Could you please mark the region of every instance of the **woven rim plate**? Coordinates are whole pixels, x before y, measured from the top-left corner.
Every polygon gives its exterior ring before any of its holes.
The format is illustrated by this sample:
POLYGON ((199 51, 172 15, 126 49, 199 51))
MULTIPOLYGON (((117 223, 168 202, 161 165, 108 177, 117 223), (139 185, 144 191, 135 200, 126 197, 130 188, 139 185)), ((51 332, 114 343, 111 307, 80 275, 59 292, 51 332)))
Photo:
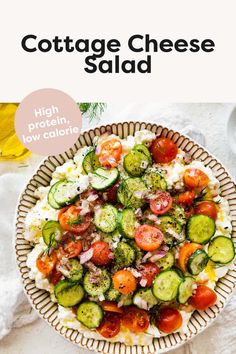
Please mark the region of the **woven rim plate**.
POLYGON ((80 148, 86 145, 92 145, 93 138, 102 134, 108 132, 118 135, 122 138, 132 135, 137 131, 147 129, 153 132, 158 136, 163 136, 171 138, 179 147, 191 154, 193 158, 201 161, 212 169, 220 183, 222 195, 228 199, 232 221, 233 230, 232 237, 235 245, 236 241, 236 189, 235 184, 231 177, 220 162, 205 149, 187 137, 167 128, 154 124, 142 122, 126 122, 122 123, 116 123, 92 129, 81 134, 77 142, 66 152, 57 156, 51 156, 44 160, 26 186, 21 196, 17 207, 16 226, 16 245, 15 245, 17 261, 23 282, 24 289, 32 306, 42 318, 62 336, 73 343, 81 347, 103 353, 127 354, 156 353, 163 353, 178 347, 193 338, 207 327, 217 316, 221 312, 228 300, 235 286, 236 278, 236 270, 229 270, 226 275, 217 282, 216 290, 219 300, 217 305, 215 305, 203 312, 195 311, 188 324, 189 334, 174 333, 158 339, 154 339, 152 344, 148 346, 140 346, 136 345, 131 347, 120 343, 112 343, 102 340, 97 340, 85 338, 78 330, 69 329, 61 325, 57 317, 57 305, 51 301, 49 293, 47 291, 36 288, 35 282, 29 279, 29 269, 26 265, 27 256, 32 248, 29 242, 25 240, 23 236, 24 228, 24 220, 29 209, 34 206, 37 200, 34 196, 35 190, 40 186, 47 186, 51 180, 51 176, 56 167, 71 159, 80 148))

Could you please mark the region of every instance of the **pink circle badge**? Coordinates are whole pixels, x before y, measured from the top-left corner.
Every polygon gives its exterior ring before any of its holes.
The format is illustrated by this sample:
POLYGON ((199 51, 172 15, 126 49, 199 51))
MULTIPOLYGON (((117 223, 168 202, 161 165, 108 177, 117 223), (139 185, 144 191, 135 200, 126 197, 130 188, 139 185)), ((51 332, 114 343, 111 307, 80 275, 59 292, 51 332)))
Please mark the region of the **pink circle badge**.
POLYGON ((81 113, 77 104, 70 96, 63 92, 55 89, 42 89, 35 91, 23 99, 16 112, 15 121, 15 127, 18 137, 24 146, 28 148, 32 152, 43 155, 50 155, 62 153, 73 145, 79 136, 81 130, 82 122, 81 113))

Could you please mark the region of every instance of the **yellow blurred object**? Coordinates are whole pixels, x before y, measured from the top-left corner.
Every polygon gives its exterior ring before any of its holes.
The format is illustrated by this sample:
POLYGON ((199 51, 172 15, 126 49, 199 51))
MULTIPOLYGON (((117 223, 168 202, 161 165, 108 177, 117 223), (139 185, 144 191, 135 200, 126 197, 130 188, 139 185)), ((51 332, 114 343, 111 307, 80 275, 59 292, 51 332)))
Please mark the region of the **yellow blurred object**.
POLYGON ((15 113, 19 104, 8 103, 6 104, 0 104, 0 160, 20 160, 30 155, 32 153, 22 145, 17 136, 15 132, 14 123, 15 113))

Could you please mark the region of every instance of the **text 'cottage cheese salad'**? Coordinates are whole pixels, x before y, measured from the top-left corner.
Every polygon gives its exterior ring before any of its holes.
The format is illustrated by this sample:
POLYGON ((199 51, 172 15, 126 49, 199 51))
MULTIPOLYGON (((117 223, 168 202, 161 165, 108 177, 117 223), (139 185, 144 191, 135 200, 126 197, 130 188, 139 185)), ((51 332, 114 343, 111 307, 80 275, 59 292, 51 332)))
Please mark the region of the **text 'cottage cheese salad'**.
POLYGON ((129 345, 149 345, 154 337, 160 337, 173 332, 187 333, 188 320, 195 309, 204 310, 216 303, 217 297, 214 288, 217 280, 226 274, 231 265, 235 255, 233 243, 231 239, 231 226, 228 202, 220 196, 220 186, 211 169, 205 166, 199 161, 193 161, 189 155, 180 149, 169 138, 159 137, 146 129, 124 139, 117 136, 105 134, 94 141, 94 146, 81 148, 73 159, 56 168, 53 174, 50 186, 38 188, 36 196, 40 199, 27 215, 25 222, 25 239, 30 241, 35 246, 28 257, 27 264, 30 269, 30 278, 35 280, 37 288, 49 290, 52 300, 58 303, 59 309, 58 317, 64 326, 78 330, 89 338, 123 342, 129 345))

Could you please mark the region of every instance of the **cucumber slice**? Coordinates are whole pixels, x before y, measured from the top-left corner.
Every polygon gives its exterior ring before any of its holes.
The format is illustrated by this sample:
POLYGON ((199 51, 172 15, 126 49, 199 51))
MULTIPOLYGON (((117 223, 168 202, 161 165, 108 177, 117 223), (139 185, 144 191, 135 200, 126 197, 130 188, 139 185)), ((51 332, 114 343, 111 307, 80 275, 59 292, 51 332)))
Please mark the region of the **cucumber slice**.
POLYGON ((127 173, 132 176, 134 177, 138 177, 144 174, 145 170, 146 170, 150 163, 150 161, 148 157, 144 154, 136 150, 132 150, 131 152, 127 154, 124 158, 123 166, 127 173))
POLYGON ((96 303, 91 301, 87 301, 80 304, 77 311, 77 317, 78 321, 88 328, 92 329, 93 328, 97 328, 100 324, 102 322, 103 316, 103 311, 101 307, 96 303))
POLYGON ((146 156, 148 159, 150 164, 152 164, 152 158, 151 154, 149 150, 145 145, 141 144, 136 144, 133 148, 133 150, 137 151, 145 155, 146 155, 146 156))
POLYGON ((204 250, 199 250, 201 249, 197 250, 192 254, 188 260, 187 265, 188 271, 193 275, 197 275, 202 272, 207 265, 209 258, 207 254, 204 250))
POLYGON ((178 291, 178 302, 182 304, 185 304, 192 295, 193 291, 193 285, 195 281, 193 277, 185 277, 183 281, 180 283, 178 291))
POLYGON ((158 266, 162 271, 165 270, 169 269, 173 267, 175 263, 175 258, 172 252, 167 252, 165 256, 159 259, 156 263, 158 266))
POLYGON ((77 259, 69 259, 68 262, 68 264, 70 268, 69 279, 73 281, 80 281, 83 277, 84 271, 83 267, 79 262, 77 259))
POLYGON ((164 237, 165 243, 169 243, 168 244, 172 243, 173 239, 175 239, 175 234, 179 234, 178 235, 182 232, 182 227, 180 223, 172 216, 164 215, 166 216, 160 216, 159 219, 161 223, 158 226, 158 227, 164 233, 164 237))
POLYGON ((56 285, 54 289, 54 293, 58 303, 62 306, 65 307, 71 307, 76 305, 83 299, 84 295, 84 291, 81 285, 76 284, 71 282, 67 280, 62 280, 56 285))
POLYGON ((153 294, 151 288, 147 288, 145 289, 141 289, 137 290, 133 298, 133 303, 137 306, 144 309, 148 310, 150 309, 158 303, 158 301, 154 295, 153 294))
POLYGON ((120 300, 118 301, 122 302, 122 306, 129 306, 133 304, 133 295, 131 294, 127 295, 122 295, 120 296, 120 300))
POLYGON ((68 205, 74 202, 77 198, 79 193, 77 188, 78 186, 76 182, 70 181, 60 181, 60 183, 58 183, 55 189, 54 194, 53 196, 56 203, 62 206, 68 205))
POLYGON ((213 219, 208 216, 204 215, 194 215, 189 218, 189 219, 187 223, 187 237, 193 242, 201 244, 206 244, 211 238, 214 234, 216 229, 215 222, 213 219))
POLYGON ((158 300, 165 301, 170 301, 175 299, 177 295, 179 286, 181 282, 182 281, 180 276, 178 275, 176 271, 172 270, 165 270, 157 275, 157 276, 154 280, 153 284, 152 289, 154 295, 158 300))
POLYGON ((119 291, 114 288, 113 284, 111 284, 111 286, 108 291, 104 294, 106 300, 113 301, 119 301, 120 295, 121 295, 119 291))
POLYGON ((95 283, 91 281, 92 276, 89 272, 85 274, 84 281, 83 280, 84 290, 91 296, 98 296, 105 293, 110 287, 111 285, 111 281, 110 276, 107 270, 105 270, 105 269, 101 271, 101 275, 99 276, 98 277, 97 282, 95 283))
POLYGON ((142 194, 144 194, 147 192, 147 188, 144 182, 139 178, 128 178, 121 183, 118 189, 117 194, 118 201, 125 207, 128 208, 138 208, 142 207, 145 203, 144 198, 143 200, 142 194))
POLYGON ((50 220, 48 221, 47 221, 42 230, 42 233, 43 239, 46 245, 52 247, 56 247, 58 244, 58 242, 62 234, 62 230, 60 225, 59 222, 50 220))
POLYGON ((114 185, 119 177, 119 172, 117 168, 107 169, 100 167, 99 167, 92 173, 91 174, 91 187, 98 191, 104 191, 110 187, 114 185))
POLYGON ((110 204, 106 204, 106 205, 102 207, 102 208, 95 211, 94 219, 94 223, 96 227, 100 230, 105 233, 110 233, 114 231, 116 229, 117 225, 118 211, 115 207, 110 204))
POLYGON ((91 172, 93 172, 98 168, 100 167, 100 164, 98 156, 95 154, 95 150, 93 149, 86 154, 83 160, 82 165, 83 169, 86 173, 87 174, 91 172))
POLYGON ((132 246, 125 242, 119 242, 114 252, 115 258, 115 263, 116 267, 120 269, 121 268, 128 267, 133 264, 133 263, 135 260, 135 252, 132 246))
POLYGON ((178 205, 175 205, 171 210, 171 212, 170 212, 173 217, 177 220, 178 220, 179 224, 183 227, 186 223, 186 217, 184 208, 178 205))
POLYGON ((145 252, 140 249, 137 245, 135 241, 131 240, 132 241, 129 241, 130 246, 131 245, 135 252, 135 263, 139 265, 141 263, 144 256, 145 252))
POLYGON ((134 238, 135 229, 136 225, 136 217, 134 211, 131 209, 126 209, 119 213, 118 222, 118 229, 121 235, 132 239, 134 238))
POLYGON ((166 190, 167 188, 167 183, 165 179, 159 172, 155 171, 151 171, 144 174, 146 175, 143 176, 143 180, 148 188, 155 192, 158 190, 166 190))
POLYGON ((230 262, 234 259, 235 255, 235 248, 232 239, 229 238, 224 236, 216 236, 211 242, 208 248, 208 254, 210 258, 213 262, 222 264, 226 264, 230 262))
POLYGON ((51 186, 51 187, 48 193, 47 199, 50 206, 55 209, 61 209, 62 206, 57 203, 54 198, 54 194, 57 187, 61 182, 62 181, 59 181, 57 182, 51 186))

